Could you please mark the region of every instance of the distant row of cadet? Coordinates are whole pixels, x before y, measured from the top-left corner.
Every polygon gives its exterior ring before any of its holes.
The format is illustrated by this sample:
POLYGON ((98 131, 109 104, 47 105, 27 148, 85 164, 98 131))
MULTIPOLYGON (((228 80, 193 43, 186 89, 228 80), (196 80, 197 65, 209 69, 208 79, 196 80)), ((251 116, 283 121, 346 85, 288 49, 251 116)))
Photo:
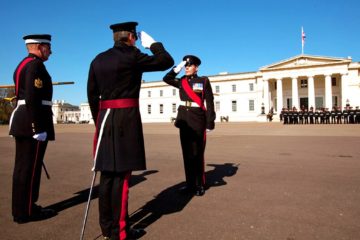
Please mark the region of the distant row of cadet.
POLYGON ((312 106, 309 111, 308 109, 297 110, 295 107, 292 109, 283 108, 280 114, 280 120, 285 124, 360 124, 360 110, 358 106, 354 109, 350 106, 346 106, 342 112, 339 107, 335 107, 330 111, 328 108, 316 109, 315 112, 312 106))

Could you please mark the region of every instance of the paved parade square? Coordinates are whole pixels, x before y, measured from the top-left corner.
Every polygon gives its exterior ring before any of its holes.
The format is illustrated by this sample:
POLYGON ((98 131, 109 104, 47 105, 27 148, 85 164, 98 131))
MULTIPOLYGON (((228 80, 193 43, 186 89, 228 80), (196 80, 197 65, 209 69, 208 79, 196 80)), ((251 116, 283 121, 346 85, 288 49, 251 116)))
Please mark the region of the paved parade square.
MULTIPOLYGON (((145 240, 172 239, 214 239, 283 240, 338 239, 349 240, 360 239, 360 125, 355 124, 341 125, 285 125, 275 122, 270 123, 217 123, 215 131, 208 133, 206 151, 206 175, 208 189, 203 197, 182 196, 177 191, 184 183, 184 174, 180 143, 177 129, 171 123, 143 124, 147 162, 147 171, 133 172, 130 191, 129 210, 132 226, 143 228, 147 232, 140 238, 145 240)), ((50 175, 49 181, 43 171, 39 203, 44 207, 51 207, 58 210, 58 215, 50 219, 20 225, 12 222, 11 211, 11 194, 15 147, 14 140, 8 136, 8 126, 0 126, 0 150, 1 154, 0 169, 0 239, 10 240, 23 239, 49 239, 60 240, 79 239, 89 189, 92 177, 92 147, 94 126, 78 124, 56 125, 56 141, 49 143, 44 162, 50 175)), ((97 187, 100 174, 98 174, 86 228, 85 240, 102 239, 98 222, 97 187)))

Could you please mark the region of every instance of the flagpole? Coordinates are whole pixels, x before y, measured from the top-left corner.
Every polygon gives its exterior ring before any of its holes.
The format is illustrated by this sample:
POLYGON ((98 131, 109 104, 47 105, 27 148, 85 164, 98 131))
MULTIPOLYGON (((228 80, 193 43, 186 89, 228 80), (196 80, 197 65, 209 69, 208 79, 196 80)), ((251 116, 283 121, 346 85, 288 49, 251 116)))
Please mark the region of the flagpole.
POLYGON ((303 30, 303 27, 301 27, 301 33, 302 47, 302 56, 304 53, 304 48, 305 38, 305 34, 303 30))

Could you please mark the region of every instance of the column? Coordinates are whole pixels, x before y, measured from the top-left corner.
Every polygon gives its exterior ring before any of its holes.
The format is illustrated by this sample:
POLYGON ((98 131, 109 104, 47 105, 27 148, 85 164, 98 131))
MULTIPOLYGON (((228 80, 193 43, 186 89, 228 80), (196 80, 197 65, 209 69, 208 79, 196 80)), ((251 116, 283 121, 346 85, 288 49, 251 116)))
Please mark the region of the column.
POLYGON ((269 110, 269 83, 268 79, 266 80, 264 80, 264 85, 263 90, 264 92, 263 97, 263 101, 265 109, 265 114, 267 114, 269 110))
POLYGON ((295 106, 298 110, 299 109, 299 105, 298 92, 298 84, 297 77, 293 77, 292 80, 292 104, 291 108, 295 106))
POLYGON ((325 107, 329 109, 330 111, 332 108, 332 88, 331 75, 326 75, 325 78, 325 107))
POLYGON ((276 80, 277 84, 277 112, 280 113, 283 107, 283 94, 282 83, 282 79, 278 79, 276 80))
POLYGON ((308 76, 308 102, 309 104, 308 109, 310 109, 310 107, 316 108, 315 103, 315 92, 314 81, 314 77, 312 76, 308 76))
POLYGON ((346 106, 346 102, 348 98, 347 89, 348 74, 346 72, 345 74, 341 74, 341 99, 339 103, 339 104, 341 108, 341 110, 346 106))

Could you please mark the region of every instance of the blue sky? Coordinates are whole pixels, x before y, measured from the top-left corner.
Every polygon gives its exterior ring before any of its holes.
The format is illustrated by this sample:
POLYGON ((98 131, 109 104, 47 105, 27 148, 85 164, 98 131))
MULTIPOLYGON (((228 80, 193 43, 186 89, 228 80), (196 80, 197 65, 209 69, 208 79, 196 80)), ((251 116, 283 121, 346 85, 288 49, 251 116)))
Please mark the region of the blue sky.
MULTIPOLYGON (((88 0, 37 1, 29 0, 5 0, 1 2, 0 15, 1 39, 0 49, 0 84, 12 84, 13 71, 21 59, 27 55, 22 37, 27 34, 40 33, 48 33, 53 36, 52 47, 53 54, 45 64, 54 81, 74 81, 75 85, 54 86, 54 99, 63 100, 76 105, 87 101, 86 87, 89 64, 97 54, 113 46, 112 35, 109 25, 120 22, 131 21, 139 22, 138 30, 144 30, 156 40, 162 42, 178 64, 184 55, 191 54, 199 56, 203 62, 200 68, 200 75, 215 75, 221 72, 235 73, 257 71, 260 67, 284 60, 301 54, 301 26, 306 33, 305 54, 321 56, 344 57, 351 56, 355 62, 360 61, 360 0, 296 0, 281 0, 277 1, 255 0, 250 1, 232 0, 107 0, 102 1, 88 0)), ((144 81, 160 81, 166 72, 143 74, 144 81)), ((143 52, 151 54, 138 41, 137 45, 143 52)))

